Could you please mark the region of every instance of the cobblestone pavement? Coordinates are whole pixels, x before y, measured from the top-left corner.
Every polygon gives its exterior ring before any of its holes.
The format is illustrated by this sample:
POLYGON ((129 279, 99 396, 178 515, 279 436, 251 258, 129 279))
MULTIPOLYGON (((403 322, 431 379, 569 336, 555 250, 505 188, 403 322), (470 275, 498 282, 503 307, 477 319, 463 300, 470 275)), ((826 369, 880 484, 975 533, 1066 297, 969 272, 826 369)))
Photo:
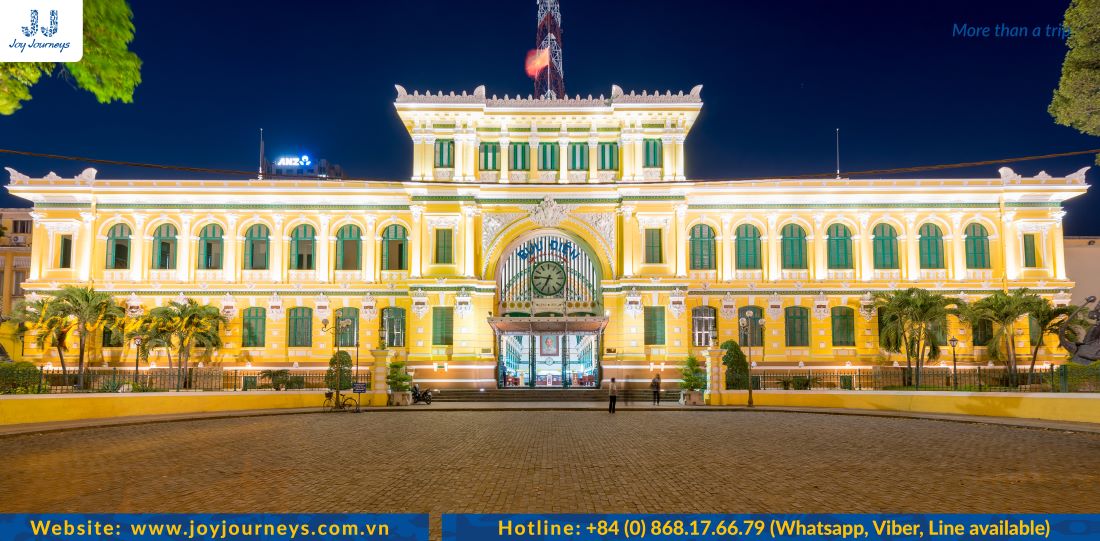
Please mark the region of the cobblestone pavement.
POLYGON ((4 512, 431 512, 436 536, 440 512, 1054 512, 1100 512, 1100 435, 925 420, 766 412, 572 412, 403 412, 320 414, 192 421, 81 430, 0 438, 4 469, 0 482, 4 512))

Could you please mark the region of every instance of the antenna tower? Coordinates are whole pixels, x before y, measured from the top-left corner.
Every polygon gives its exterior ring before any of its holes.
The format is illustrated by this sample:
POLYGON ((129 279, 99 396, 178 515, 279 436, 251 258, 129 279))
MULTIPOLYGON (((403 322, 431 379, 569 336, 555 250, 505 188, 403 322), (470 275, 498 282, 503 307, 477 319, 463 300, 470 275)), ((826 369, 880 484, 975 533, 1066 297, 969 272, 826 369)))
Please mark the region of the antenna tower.
POLYGON ((560 99, 566 97, 564 85, 561 42, 562 38, 560 9, 558 0, 537 0, 538 10, 538 19, 536 49, 548 49, 550 62, 547 68, 535 79, 534 88, 536 97, 556 98, 560 99))

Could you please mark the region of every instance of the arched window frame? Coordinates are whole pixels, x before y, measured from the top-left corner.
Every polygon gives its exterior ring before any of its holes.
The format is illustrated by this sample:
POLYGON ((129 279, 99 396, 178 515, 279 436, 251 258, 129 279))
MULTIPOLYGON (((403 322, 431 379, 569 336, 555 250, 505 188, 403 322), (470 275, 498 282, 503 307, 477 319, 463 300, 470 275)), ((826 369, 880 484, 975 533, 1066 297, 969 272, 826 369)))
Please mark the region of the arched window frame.
POLYGON ((735 250, 736 266, 737 270, 757 270, 762 269, 761 252, 761 239, 760 230, 755 226, 751 224, 743 224, 738 226, 735 232, 736 238, 735 250))
POLYGON ((265 224, 254 224, 246 230, 245 240, 243 268, 246 270, 268 270, 270 261, 270 230, 265 224))
POLYGON ((108 232, 107 239, 107 247, 105 269, 112 270, 128 269, 130 265, 131 243, 132 231, 128 225, 124 223, 118 223, 111 227, 108 232))
POLYGON ((919 261, 921 269, 944 269, 945 265, 944 261, 943 238, 942 229, 937 225, 933 223, 925 223, 919 229, 919 261))
POLYGON ((689 238, 690 270, 712 270, 716 269, 716 237, 715 230, 707 224, 697 224, 691 228, 689 238))
POLYGON ((381 270, 388 271, 397 271, 408 270, 408 259, 409 255, 408 242, 408 236, 406 228, 399 224, 391 224, 383 230, 382 239, 382 247, 381 270), (391 255, 393 250, 400 250, 395 258, 391 255))
POLYGON ((362 266, 362 231, 360 227, 354 224, 346 224, 337 231, 336 252, 336 270, 347 271, 361 270, 362 266))
POLYGON ((970 223, 965 230, 965 245, 966 269, 990 269, 991 267, 989 236, 988 230, 981 223, 970 223))
POLYGON ((782 269, 787 270, 803 270, 808 269, 807 252, 807 242, 805 229, 799 225, 791 223, 784 226, 781 230, 781 261, 782 269))
POLYGON ((309 224, 301 224, 294 228, 291 236, 290 243, 291 252, 290 257, 290 268, 293 270, 314 270, 316 265, 316 256, 317 252, 316 237, 316 232, 313 226, 309 224))
POLYGON ((199 257, 197 261, 198 270, 212 270, 221 269, 223 265, 224 243, 224 231, 220 225, 211 223, 205 226, 201 229, 199 237, 199 257))
POLYGON ((829 226, 827 230, 827 264, 829 269, 838 270, 850 270, 854 268, 853 255, 853 245, 851 231, 848 227, 843 224, 836 223, 829 226))
POLYGON ((879 223, 872 230, 873 240, 872 244, 873 262, 875 270, 895 270, 899 269, 897 230, 892 225, 885 223, 879 223))
POLYGON ((160 225, 155 229, 153 238, 151 254, 151 267, 155 270, 167 270, 176 268, 177 246, 178 231, 174 225, 169 223, 165 223, 160 225))

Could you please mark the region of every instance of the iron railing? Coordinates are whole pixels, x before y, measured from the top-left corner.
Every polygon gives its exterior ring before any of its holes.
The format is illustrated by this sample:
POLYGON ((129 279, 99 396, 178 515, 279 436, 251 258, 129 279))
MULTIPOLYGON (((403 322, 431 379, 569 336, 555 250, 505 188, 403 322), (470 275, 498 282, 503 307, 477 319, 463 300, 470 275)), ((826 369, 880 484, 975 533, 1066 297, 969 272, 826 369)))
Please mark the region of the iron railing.
MULTIPOLYGON (((1062 366, 1037 367, 1034 374, 1029 375, 1027 367, 1023 367, 1014 374, 1003 367, 971 367, 955 370, 949 367, 927 367, 920 370, 918 387, 918 375, 915 369, 903 367, 874 367, 867 369, 751 369, 751 379, 755 390, 877 390, 987 392, 1100 392, 1100 366, 1062 366)), ((727 385, 727 389, 745 389, 743 376, 739 382, 736 378, 727 385)))
MULTIPOLYGON (((23 386, 24 392, 49 393, 158 392, 173 391, 240 391, 263 390, 326 390, 330 388, 325 370, 289 370, 283 373, 277 372, 237 370, 226 370, 218 368, 192 368, 184 370, 163 368, 136 370, 132 368, 86 368, 82 379, 76 369, 38 369, 38 382, 23 386)), ((371 386, 371 370, 363 370, 346 378, 342 390, 351 392, 353 383, 364 383, 368 390, 371 386)))

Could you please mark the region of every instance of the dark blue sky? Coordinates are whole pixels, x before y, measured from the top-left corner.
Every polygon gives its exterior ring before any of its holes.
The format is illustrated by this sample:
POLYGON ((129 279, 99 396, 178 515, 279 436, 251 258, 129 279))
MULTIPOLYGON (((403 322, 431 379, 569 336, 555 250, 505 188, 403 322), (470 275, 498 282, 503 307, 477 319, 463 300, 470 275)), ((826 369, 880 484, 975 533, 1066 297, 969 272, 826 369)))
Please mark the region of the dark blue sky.
MULTIPOLYGON (((611 83, 630 89, 686 90, 703 83, 704 109, 688 141, 688 178, 796 175, 832 171, 834 127, 842 130, 843 170, 858 170, 993 159, 1100 147, 1100 140, 1054 124, 1046 110, 1059 76, 1066 45, 1055 38, 953 38, 953 24, 1043 26, 1060 24, 1067 1, 929 0, 918 3, 871 1, 562 0, 566 89, 571 94, 609 94, 611 83)), ((483 83, 491 94, 531 93, 533 87, 522 71, 525 52, 534 45, 535 0, 361 2, 320 0, 251 2, 196 1, 134 1, 137 36, 132 47, 144 61, 143 79, 132 104, 103 105, 62 79, 47 79, 32 90, 34 98, 12 117, 0 117, 0 147, 129 161, 250 170, 256 166, 257 128, 264 127, 269 155, 302 151, 337 162, 355 177, 408 178, 412 145, 393 111, 394 82, 411 89, 470 90, 483 83)), ((1091 193, 1068 204, 1068 233, 1100 235, 1100 196, 1091 193)), ((85 164, 0 155, 0 161, 31 175, 78 173, 85 164)), ((1026 176, 1044 169, 1058 176, 1092 163, 1091 155, 1012 165, 1026 176)), ((102 177, 182 177, 188 174, 97 165, 102 177)), ((936 176, 996 176, 996 166, 932 173, 936 176)), ((20 204, 5 194, 0 204, 20 204)))

